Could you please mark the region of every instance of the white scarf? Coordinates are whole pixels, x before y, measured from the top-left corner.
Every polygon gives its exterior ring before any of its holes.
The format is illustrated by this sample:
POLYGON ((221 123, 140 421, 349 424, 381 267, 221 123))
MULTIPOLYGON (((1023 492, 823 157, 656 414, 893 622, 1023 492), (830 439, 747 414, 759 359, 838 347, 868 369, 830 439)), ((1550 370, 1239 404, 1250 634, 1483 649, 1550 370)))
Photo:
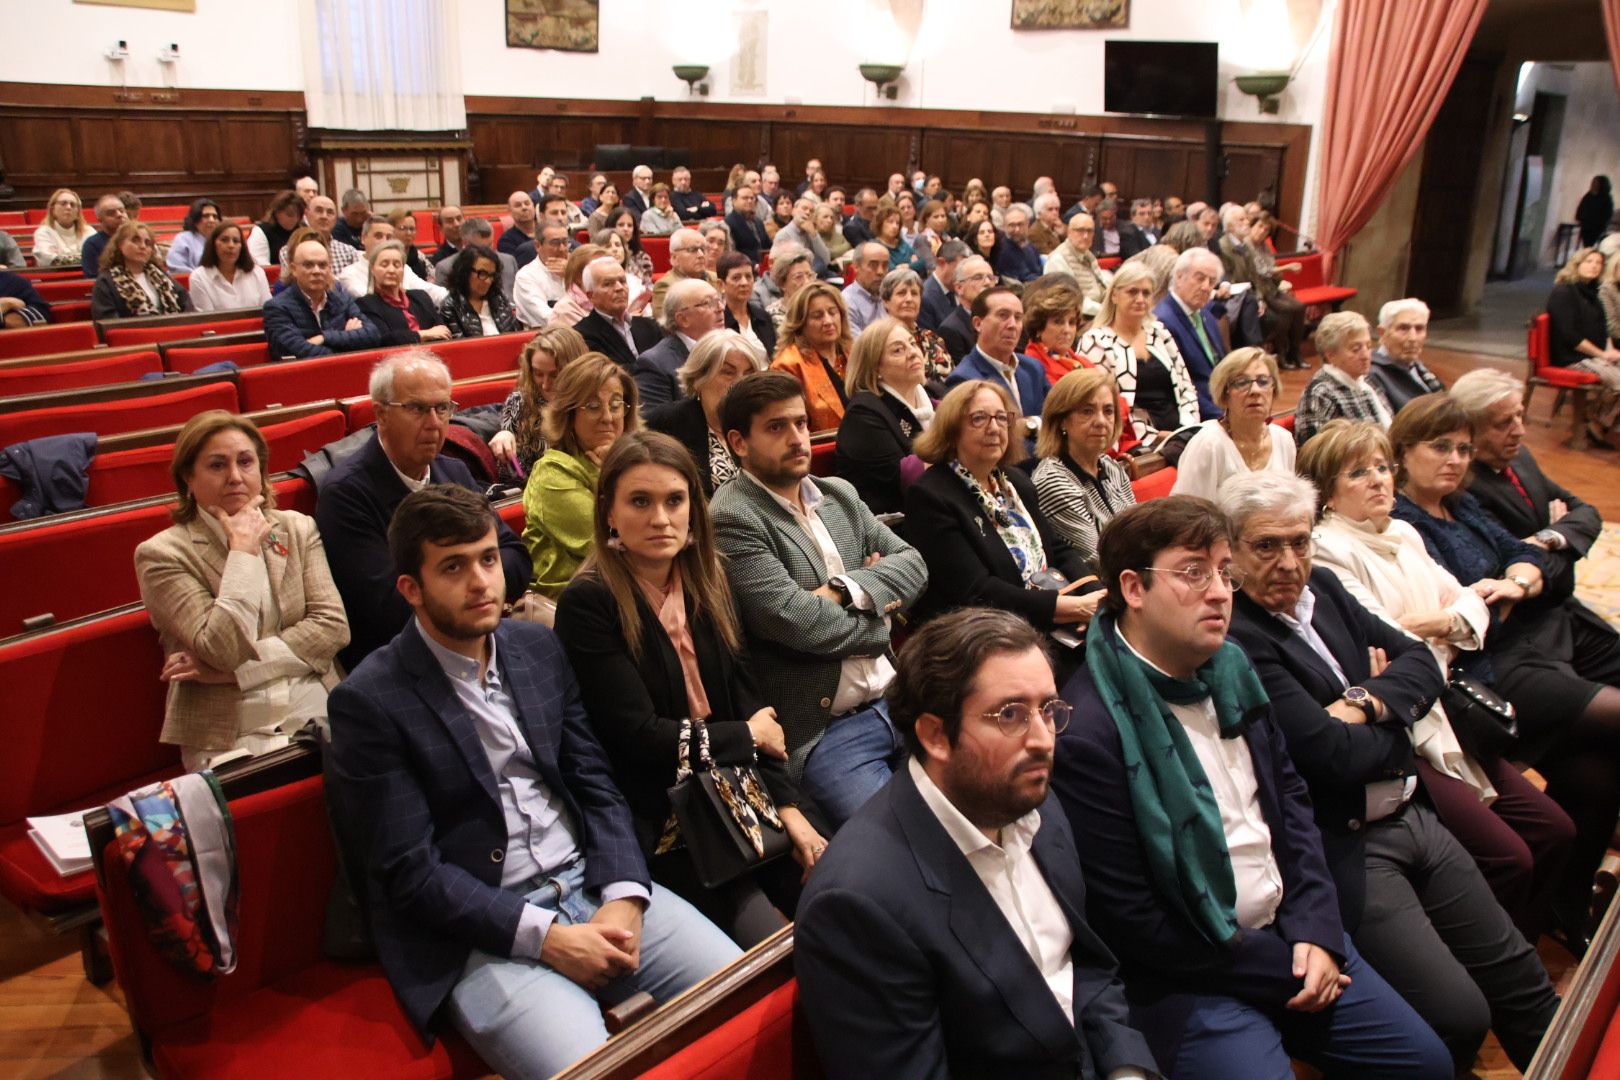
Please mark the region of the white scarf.
POLYGON ((891 385, 880 381, 879 385, 881 390, 897 399, 909 409, 919 424, 919 432, 927 429, 934 416, 934 405, 921 385, 913 388, 911 400, 891 385))

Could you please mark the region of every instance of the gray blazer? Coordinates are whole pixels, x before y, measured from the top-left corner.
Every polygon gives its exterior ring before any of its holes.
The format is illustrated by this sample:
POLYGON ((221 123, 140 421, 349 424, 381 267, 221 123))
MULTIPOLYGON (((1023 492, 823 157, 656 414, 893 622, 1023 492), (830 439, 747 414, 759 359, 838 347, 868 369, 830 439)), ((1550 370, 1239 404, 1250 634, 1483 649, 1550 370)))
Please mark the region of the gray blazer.
POLYGON ((871 597, 875 611, 850 610, 811 593, 830 579, 817 543, 767 491, 744 475, 719 487, 711 504, 717 545, 726 557, 727 575, 747 637, 754 675, 765 696, 777 709, 790 756, 790 772, 797 777, 806 757, 829 723, 843 658, 880 656, 890 651, 890 630, 884 618, 912 606, 926 590, 927 570, 920 554, 875 518, 851 484, 837 478, 811 477, 825 497, 817 513, 833 540, 849 578, 871 597), (862 564, 870 553, 882 554, 881 560, 869 568, 862 564))

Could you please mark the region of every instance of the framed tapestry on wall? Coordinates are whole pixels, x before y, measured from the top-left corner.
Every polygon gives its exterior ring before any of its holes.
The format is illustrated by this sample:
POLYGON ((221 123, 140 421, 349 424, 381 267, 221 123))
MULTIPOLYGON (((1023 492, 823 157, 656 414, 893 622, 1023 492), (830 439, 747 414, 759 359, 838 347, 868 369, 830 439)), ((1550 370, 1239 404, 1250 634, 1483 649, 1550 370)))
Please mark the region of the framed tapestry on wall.
POLYGON ((1011 0, 1011 25, 1013 29, 1108 29, 1129 27, 1129 0, 1011 0))
POLYGON ((509 47, 518 47, 583 52, 597 52, 599 48, 599 0, 506 0, 506 42, 509 47))

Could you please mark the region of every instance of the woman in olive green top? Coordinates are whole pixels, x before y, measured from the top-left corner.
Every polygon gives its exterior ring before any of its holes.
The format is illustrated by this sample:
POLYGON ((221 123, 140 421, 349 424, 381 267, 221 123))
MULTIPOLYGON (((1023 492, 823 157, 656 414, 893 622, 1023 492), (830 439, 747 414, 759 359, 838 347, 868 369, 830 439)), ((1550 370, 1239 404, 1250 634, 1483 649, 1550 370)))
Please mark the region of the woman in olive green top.
POLYGON ((591 550, 594 525, 594 503, 600 463, 620 434, 640 428, 637 387, 618 364, 601 353, 591 352, 572 362, 557 378, 552 399, 545 405, 543 425, 548 448, 531 472, 524 493, 526 521, 523 537, 531 555, 534 575, 529 588, 555 600, 591 550))

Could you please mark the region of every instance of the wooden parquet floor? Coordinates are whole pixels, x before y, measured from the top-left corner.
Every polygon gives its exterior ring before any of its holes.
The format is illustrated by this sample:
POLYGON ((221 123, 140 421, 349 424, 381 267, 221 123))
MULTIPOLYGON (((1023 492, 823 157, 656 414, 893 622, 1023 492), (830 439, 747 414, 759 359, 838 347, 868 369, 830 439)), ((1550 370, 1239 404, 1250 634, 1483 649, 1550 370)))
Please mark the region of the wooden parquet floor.
MULTIPOLYGON (((128 1080, 147 1076, 116 985, 94 987, 84 978, 74 937, 55 937, 5 902, 0 900, 0 1075, 15 1080, 128 1080)), ((1620 452, 1591 450, 1578 453, 1567 448, 1568 412, 1551 421, 1552 392, 1542 390, 1533 404, 1527 441, 1546 471, 1599 508, 1607 521, 1620 521, 1620 452)), ((1447 384, 1473 366, 1490 365, 1523 376, 1523 364, 1478 354, 1430 350, 1425 361, 1447 384)), ((1507 1080, 1519 1076, 1493 1039, 1488 1041, 1473 1072, 1482 1080, 1507 1080)), ((1545 938, 1539 945, 1540 954, 1560 991, 1567 985, 1575 967, 1568 953, 1545 938)), ((1312 372, 1286 372, 1278 409, 1290 409, 1312 372)))

